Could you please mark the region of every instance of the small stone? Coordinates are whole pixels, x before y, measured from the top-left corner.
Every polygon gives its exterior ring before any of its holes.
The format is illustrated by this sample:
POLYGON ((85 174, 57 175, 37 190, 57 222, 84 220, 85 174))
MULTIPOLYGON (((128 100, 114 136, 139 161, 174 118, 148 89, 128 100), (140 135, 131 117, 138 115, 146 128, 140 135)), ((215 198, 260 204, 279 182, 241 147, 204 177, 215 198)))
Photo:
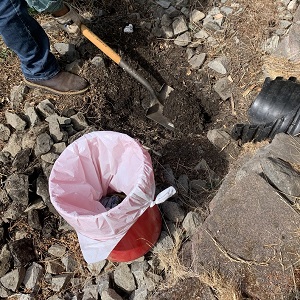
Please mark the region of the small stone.
POLYGON ((5 189, 10 198, 14 201, 20 203, 25 206, 27 206, 28 202, 28 198, 29 182, 28 176, 23 174, 15 174, 17 173, 10 175, 6 180, 5 185, 5 189))
POLYGON ((168 14, 170 18, 174 18, 180 15, 180 11, 175 8, 175 7, 171 5, 168 9, 165 10, 165 13, 168 14))
POLYGON ((226 6, 222 6, 224 7, 221 7, 221 12, 226 13, 224 14, 228 15, 232 14, 233 10, 232 8, 226 6))
POLYGON ((39 215, 37 210, 36 210, 33 209, 28 212, 28 225, 34 229, 39 230, 43 229, 42 228, 40 221, 39 215))
POLYGON ((174 243, 172 239, 168 234, 167 232, 163 231, 162 231, 159 239, 155 246, 154 245, 153 252, 156 253, 167 251, 169 251, 173 249, 174 245, 174 243))
POLYGON ((292 12, 293 12, 297 9, 298 5, 298 1, 296 0, 291 0, 287 7, 288 10, 292 12))
POLYGON ((280 38, 278 35, 273 35, 271 38, 267 39, 265 43, 264 43, 262 48, 264 48, 262 49, 268 53, 273 53, 276 49, 278 46, 280 38))
POLYGON ((84 114, 80 112, 78 112, 78 113, 74 115, 70 118, 74 127, 75 130, 80 131, 85 129, 89 126, 88 125, 85 118, 84 114))
POLYGON ((135 290, 136 289, 136 285, 133 274, 132 273, 128 265, 124 263, 120 263, 116 268, 114 272, 114 280, 115 284, 123 290, 129 293, 135 290))
POLYGON ((224 101, 228 99, 232 96, 231 85, 231 81, 226 77, 222 78, 220 78, 213 87, 216 93, 220 96, 223 101, 224 99, 224 101))
POLYGON ((187 175, 183 174, 181 175, 180 175, 178 179, 177 184, 178 193, 179 193, 184 196, 187 197, 189 193, 189 179, 187 175))
POLYGON ((10 136, 10 129, 6 126, 2 124, 0 124, 0 140, 3 141, 8 141, 10 136))
POLYGON ((79 74, 83 65, 83 60, 78 59, 74 61, 69 64, 66 65, 65 70, 68 72, 70 72, 74 74, 79 74))
POLYGON ((168 184, 174 186, 172 187, 176 187, 176 182, 174 174, 172 169, 169 164, 167 164, 163 166, 163 169, 162 174, 164 182, 168 184))
POLYGON ((9 106, 13 109, 18 109, 20 105, 23 101, 24 100, 24 96, 28 91, 28 87, 24 84, 20 84, 19 86, 15 86, 11 89, 10 96, 11 105, 9 106))
POLYGON ((53 163, 58 159, 59 155, 55 153, 47 153, 43 155, 41 155, 41 159, 47 163, 51 164, 55 164, 53 163))
POLYGON ((81 300, 85 300, 98 299, 98 294, 97 285, 90 285, 88 286, 83 288, 82 293, 83 291, 83 294, 81 300))
POLYGON ((41 282, 43 273, 44 271, 43 267, 35 262, 33 262, 33 264, 27 269, 23 282, 26 288, 31 290, 35 292, 36 291, 39 289, 39 283, 41 282))
POLYGON ((185 18, 182 16, 180 16, 175 19, 172 24, 174 35, 179 35, 187 31, 188 31, 188 29, 185 18))
POLYGON ((169 25, 169 27, 163 26, 161 28, 162 36, 169 39, 172 38, 173 38, 174 35, 173 30, 169 25))
POLYGON ((169 27, 172 23, 172 19, 170 18, 168 14, 164 14, 161 19, 161 26, 169 27))
POLYGON ((96 277, 96 281, 98 288, 98 293, 101 295, 104 290, 108 290, 110 285, 110 277, 108 273, 105 273, 100 276, 96 277))
POLYGON ((171 3, 170 1, 163 0, 160 0, 156 1, 157 4, 166 9, 170 7, 171 3))
POLYGON ((87 267, 90 272, 93 276, 96 276, 100 274, 102 270, 105 266, 107 262, 106 260, 102 260, 102 261, 94 263, 88 264, 87 263, 87 267))
POLYGON ((79 58, 79 54, 76 49, 74 44, 60 43, 56 43, 55 42, 54 47, 61 57, 68 62, 70 62, 74 61, 79 58))
POLYGON ((57 154, 61 154, 66 148, 66 143, 64 142, 60 142, 58 143, 54 143, 51 150, 52 151, 57 154))
POLYGON ((66 252, 66 247, 58 244, 56 244, 52 245, 48 250, 48 254, 49 253, 54 256, 59 258, 63 256, 66 252))
POLYGON ((99 56, 95 56, 91 61, 91 65, 92 64, 97 67, 102 68, 106 67, 105 66, 105 63, 103 57, 99 56))
POLYGON ((55 110, 54 105, 47 99, 42 101, 38 104, 37 109, 41 114, 45 118, 51 115, 56 113, 55 110))
POLYGON ((200 39, 204 40, 204 39, 208 38, 209 35, 208 34, 204 29, 201 29, 201 30, 197 32, 194 36, 194 38, 200 39))
POLYGON ((182 46, 183 47, 188 45, 191 41, 191 36, 189 32, 187 32, 183 34, 178 36, 174 41, 175 44, 179 46, 182 46))
POLYGON ((182 223, 182 226, 185 230, 188 236, 190 236, 194 233, 195 233, 197 229, 203 222, 203 221, 200 215, 196 212, 190 211, 186 216, 182 223))
POLYGON ((22 171, 20 170, 25 170, 27 166, 28 166, 30 161, 31 149, 27 149, 29 148, 22 150, 19 152, 17 154, 14 159, 12 163, 12 169, 22 171))
POLYGON ((17 291, 21 284, 25 275, 25 270, 22 266, 21 268, 18 268, 11 271, 0 278, 0 281, 3 286, 9 290, 14 291, 14 292, 17 291))
POLYGON ((46 133, 41 133, 43 134, 38 135, 36 140, 35 147, 34 152, 35 150, 35 155, 38 157, 42 155, 43 154, 45 154, 50 151, 51 148, 53 144, 53 141, 50 136, 46 133))
POLYGON ((11 113, 7 111, 5 113, 6 120, 9 125, 11 125, 14 129, 19 130, 24 130, 26 126, 27 125, 25 121, 18 116, 17 114, 11 113))
POLYGON ((21 146, 22 136, 19 131, 19 133, 13 133, 9 139, 7 144, 3 147, 2 152, 6 152, 10 153, 12 157, 15 157, 21 150, 21 146))
POLYGON ((71 276, 70 274, 63 274, 61 275, 57 275, 52 277, 51 284, 51 289, 56 292, 58 292, 67 287, 70 282, 71 276))
POLYGON ((52 274, 59 274, 65 271, 65 269, 63 265, 59 261, 53 260, 48 260, 50 261, 46 261, 46 272, 52 274))
POLYGON ((203 27, 209 30, 214 32, 215 31, 219 31, 221 28, 210 15, 206 17, 203 21, 203 27))
POLYGON ((223 58, 217 58, 212 61, 211 60, 208 64, 208 67, 221 74, 224 75, 228 72, 227 71, 224 65, 223 58))
POLYGON ((36 258, 32 239, 24 238, 19 240, 9 242, 8 246, 13 257, 14 261, 14 266, 16 267, 23 266, 32 261, 36 258))
POLYGON ((110 288, 109 289, 102 291, 101 296, 101 300, 121 300, 123 299, 119 294, 118 295, 116 291, 110 288))
POLYGON ((177 222, 182 222, 185 216, 185 213, 178 203, 171 201, 167 201, 161 204, 161 206, 163 212, 167 219, 176 223, 177 222))
POLYGON ((205 14, 202 12, 196 9, 195 9, 191 12, 190 21, 190 22, 197 23, 201 20, 205 18, 205 14))
POLYGON ((27 116, 30 126, 33 126, 31 127, 38 125, 41 121, 35 109, 36 108, 32 106, 28 106, 25 111, 25 115, 27 116))
POLYGON ((2 248, 0 254, 0 277, 1 277, 7 273, 9 271, 10 267, 10 262, 12 257, 7 244, 5 244, 2 248))
POLYGON ((49 131, 51 136, 55 143, 56 142, 66 141, 68 136, 66 132, 61 129, 62 125, 67 121, 69 125, 71 122, 72 121, 68 118, 59 117, 59 116, 54 114, 46 118, 46 120, 49 124, 49 131))
POLYGON ((78 265, 78 263, 72 256, 67 254, 68 255, 64 255, 61 259, 62 262, 65 267, 65 270, 68 272, 73 272, 77 269, 78 265))
POLYGON ((206 54, 204 53, 200 53, 202 54, 197 54, 192 57, 189 61, 190 64, 192 69, 199 69, 203 64, 206 58, 206 54))

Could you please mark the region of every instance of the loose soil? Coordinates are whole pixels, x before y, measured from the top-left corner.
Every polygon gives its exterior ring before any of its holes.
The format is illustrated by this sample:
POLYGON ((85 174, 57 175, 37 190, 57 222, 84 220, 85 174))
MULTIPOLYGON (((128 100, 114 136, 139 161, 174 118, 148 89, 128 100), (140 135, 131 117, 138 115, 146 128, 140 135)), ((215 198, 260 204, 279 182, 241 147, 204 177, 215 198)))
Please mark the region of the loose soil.
MULTIPOLYGON (((165 164, 170 164, 176 178, 182 174, 188 175, 190 179, 207 179, 207 175, 193 169, 201 159, 205 159, 209 166, 222 179, 227 173, 229 165, 222 152, 218 151, 207 139, 206 134, 209 129, 220 128, 230 131, 235 122, 247 122, 247 110, 262 81, 262 54, 260 50, 261 42, 276 28, 274 1, 256 1, 252 5, 243 0, 238 1, 247 8, 238 18, 233 16, 227 19, 224 31, 215 36, 219 42, 217 47, 213 48, 204 43, 196 50, 207 53, 207 61, 221 54, 230 56, 230 72, 233 82, 233 98, 236 114, 232 113, 231 101, 222 101, 212 88, 219 76, 206 67, 200 70, 191 70, 186 57, 186 49, 175 45, 173 41, 154 37, 148 29, 140 27, 135 13, 139 13, 142 21, 154 21, 155 17, 149 5, 139 6, 138 1, 124 0, 95 2, 90 6, 87 0, 72 1, 82 12, 87 11, 92 12, 102 8, 107 14, 87 25, 89 28, 147 78, 157 91, 165 83, 175 88, 166 102, 164 113, 176 125, 173 133, 146 117, 146 109, 149 102, 149 93, 139 84, 83 37, 74 40, 84 62, 80 75, 88 79, 91 85, 90 89, 86 94, 79 96, 59 96, 31 89, 26 95, 24 101, 37 103, 45 99, 52 101, 59 110, 75 109, 84 113, 89 124, 100 130, 110 130, 125 133, 139 140, 142 144, 150 149, 157 184, 164 184, 163 169, 165 164), (91 59, 97 55, 102 56, 105 62, 105 67, 99 68, 90 63, 91 59), (130 23, 134 24, 134 32, 130 34, 123 33, 123 28, 130 23), (233 42, 234 35, 241 41, 238 45, 233 42), (248 91, 244 97, 242 93, 248 91)), ((6 48, 0 40, 0 63, 2 72, 0 74, 0 121, 5 122, 4 113, 9 107, 9 95, 12 87, 22 82, 22 76, 17 57, 6 48)), ((203 211, 216 190, 210 190, 194 196, 193 203, 201 203, 203 211)), ((52 43, 70 41, 64 32, 52 29, 47 32, 52 43)), ((190 6, 206 12, 219 1, 200 1, 191 1, 190 6)), ((35 16, 43 24, 49 21, 49 16, 35 16)), ((57 55, 62 67, 67 63, 64 58, 57 55)), ((173 293, 171 299, 181 299, 188 291, 183 291, 182 296, 177 298, 173 293)))

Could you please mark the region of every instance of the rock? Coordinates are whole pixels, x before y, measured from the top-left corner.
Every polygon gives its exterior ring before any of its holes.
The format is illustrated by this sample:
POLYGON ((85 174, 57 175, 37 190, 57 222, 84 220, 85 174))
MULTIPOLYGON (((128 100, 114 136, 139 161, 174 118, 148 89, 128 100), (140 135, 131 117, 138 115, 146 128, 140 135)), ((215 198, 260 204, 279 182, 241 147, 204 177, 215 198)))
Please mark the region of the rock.
POLYGON ((176 18, 175 19, 172 24, 174 35, 179 35, 187 31, 188 31, 188 29, 185 18, 182 16, 176 18))
POLYGON ((13 127, 14 129, 19 130, 24 130, 26 126, 27 125, 25 121, 18 116, 17 114, 11 113, 7 111, 5 111, 5 115, 7 123, 13 127))
POLYGON ((196 180, 192 180, 190 183, 190 187, 192 192, 202 192, 206 190, 207 188, 208 190, 207 183, 205 180, 198 179, 196 180))
POLYGON ((91 65, 92 64, 97 67, 100 68, 105 68, 105 62, 103 58, 104 57, 99 56, 95 56, 91 61, 91 65))
POLYGON ((28 105, 25 111, 25 115, 26 115, 28 120, 31 127, 36 126, 39 124, 40 124, 41 121, 36 111, 35 107, 31 106, 28 105))
POLYGON ((98 288, 98 292, 101 296, 104 290, 108 290, 110 285, 110 277, 108 273, 105 273, 100 276, 96 277, 96 281, 98 288))
POLYGON ((28 211, 28 225, 32 228, 36 230, 42 230, 42 226, 41 225, 38 211, 34 209, 28 211))
POLYGON ((174 35, 173 30, 170 26, 166 27, 168 26, 162 26, 161 29, 161 35, 166 38, 173 38, 174 35))
POLYGON ((32 149, 34 148, 37 137, 39 135, 46 132, 48 129, 48 128, 47 124, 41 124, 41 125, 33 127, 23 133, 22 140, 21 144, 23 149, 28 148, 32 149))
POLYGON ((112 289, 108 288, 110 289, 104 290, 101 294, 101 300, 121 300, 123 299, 119 294, 118 296, 117 292, 112 289))
POLYGON ((167 219, 176 223, 177 222, 182 222, 185 216, 185 213, 178 203, 171 201, 167 200, 167 201, 161 204, 161 207, 163 212, 167 219))
POLYGON ((165 10, 165 13, 168 14, 170 18, 174 18, 180 15, 180 11, 175 8, 175 7, 171 5, 168 9, 165 10))
POLYGON ((160 0, 156 1, 157 4, 166 9, 170 7, 171 3, 170 1, 163 0, 160 0))
POLYGON ((78 112, 78 113, 74 115, 70 118, 74 127, 75 130, 80 131, 85 129, 89 126, 88 125, 85 118, 84 114, 80 112, 78 112))
POLYGON ((224 61, 227 60, 223 57, 220 57, 213 60, 208 63, 208 67, 221 74, 224 75, 227 73, 227 69, 226 69, 224 61))
POLYGON ((54 292, 58 292, 66 288, 70 282, 71 276, 70 274, 60 274, 62 275, 57 275, 52 277, 51 284, 51 288, 54 292))
POLYGON ((0 164, 5 165, 9 165, 11 162, 11 155, 10 153, 5 151, 1 151, 0 154, 0 164))
POLYGON ((105 266, 107 262, 106 260, 102 260, 102 261, 94 263, 88 264, 87 263, 87 267, 90 272, 93 276, 96 276, 100 274, 102 270, 105 266))
POLYGON ((34 292, 38 291, 40 287, 40 283, 43 277, 43 274, 44 270, 42 266, 35 262, 33 262, 31 266, 27 269, 23 282, 26 288, 34 292))
POLYGON ((160 21, 161 23, 162 28, 163 26, 167 27, 171 26, 172 22, 172 20, 169 16, 168 14, 164 14, 161 19, 160 21))
POLYGON ((185 230, 188 236, 192 236, 203 222, 202 218, 201 217, 197 212, 190 211, 186 216, 183 221, 182 224, 182 226, 185 230))
POLYGON ((274 53, 278 46, 279 46, 279 42, 280 38, 278 35, 273 35, 273 36, 267 39, 262 48, 263 48, 263 50, 270 54, 270 53, 274 53))
POLYGON ((12 295, 12 292, 9 290, 3 287, 3 286, 0 282, 0 298, 7 299, 8 299, 9 296, 12 295))
POLYGON ((66 247, 62 245, 56 244, 53 245, 48 249, 48 253, 54 256, 59 258, 63 256, 66 252, 66 247))
POLYGON ((27 206, 28 202, 28 198, 29 180, 27 175, 21 174, 11 174, 7 179, 5 183, 5 189, 7 193, 12 200, 21 204, 25 207, 27 206))
POLYGON ((288 10, 293 12, 297 9, 298 5, 298 4, 297 0, 291 0, 287 7, 288 10))
POLYGON ((223 77, 218 80, 213 87, 215 91, 221 98, 221 99, 225 101, 226 100, 232 97, 232 95, 231 88, 232 88, 231 84, 232 84, 230 80, 226 77, 223 77))
POLYGON ((130 296, 130 300, 146 300, 148 295, 148 293, 147 289, 143 288, 138 288, 137 290, 133 291, 133 292, 130 296))
POLYGON ((42 101, 38 104, 37 109, 41 115, 45 118, 51 116, 51 115, 56 113, 55 110, 54 105, 47 99, 42 101))
POLYGON ((51 148, 53 144, 53 141, 49 135, 50 134, 44 133, 40 133, 42 134, 38 135, 36 140, 34 152, 35 151, 35 156, 39 157, 43 154, 45 154, 50 151, 51 148))
POLYGON ((0 124, 0 140, 3 141, 8 141, 10 136, 10 129, 6 126, 4 124, 0 124))
POLYGON ((55 143, 56 142, 66 141, 68 137, 67 133, 62 129, 63 125, 67 125, 71 124, 71 119, 63 117, 61 117, 55 114, 52 115, 46 118, 46 120, 49 124, 49 131, 51 136, 55 143))
POLYGON ((78 262, 70 255, 67 254, 65 255, 61 258, 61 260, 65 268, 66 272, 75 272, 75 271, 78 267, 78 262))
POLYGON ((183 174, 179 176, 177 183, 177 187, 178 193, 186 197, 188 196, 189 192, 189 179, 187 175, 183 174))
POLYGON ((47 153, 43 155, 42 154, 40 158, 45 162, 50 164, 54 164, 57 159, 58 159, 59 155, 55 153, 47 153))
POLYGON ((59 274, 65 271, 65 269, 61 262, 58 260, 49 260, 47 261, 46 262, 46 272, 52 274, 59 274))
POLYGON ((36 194, 41 197, 43 201, 45 204, 54 215, 56 215, 58 214, 56 210, 53 206, 51 202, 49 193, 48 188, 48 181, 46 177, 41 174, 37 179, 36 186, 36 194))
POLYGON ((83 292, 82 299, 80 300, 87 300, 98 299, 98 294, 97 285, 90 285, 88 286, 83 288, 83 292))
POLYGON ((226 14, 224 15, 228 15, 227 16, 233 13, 233 8, 225 6, 224 6, 222 7, 221 7, 220 11, 224 13, 226 14))
POLYGON ((193 10, 192 11, 190 17, 190 22, 194 23, 198 23, 201 20, 205 18, 205 14, 202 12, 196 9, 195 9, 193 10))
POLYGON ((192 57, 189 61, 190 64, 192 69, 196 69, 200 68, 203 64, 205 60, 206 56, 206 54, 204 53, 200 53, 202 54, 197 54, 192 57))
POLYGON ((65 70, 68 72, 70 72, 74 74, 79 74, 84 63, 83 60, 78 59, 66 65, 65 70))
POLYGON ((66 143, 64 142, 60 142, 58 143, 54 143, 52 148, 51 151, 55 153, 60 154, 64 151, 66 147, 66 143))
POLYGON ((219 183, 220 179, 214 171, 212 170, 204 159, 201 159, 199 163, 196 165, 194 169, 199 171, 200 169, 208 174, 209 182, 210 180, 210 185, 213 187, 219 183))
POLYGON ((221 29, 221 28, 209 14, 203 21, 203 27, 213 32, 218 31, 221 29))
POLYGON ((116 268, 114 272, 114 280, 115 284, 123 290, 129 293, 135 290, 136 288, 134 277, 128 265, 124 263, 120 263, 116 268))
POLYGON ((9 290, 14 291, 14 292, 17 291, 21 284, 25 275, 25 270, 23 267, 12 270, 8 273, 0 278, 0 281, 3 286, 4 287, 9 290))
POLYGON ((209 37, 208 33, 203 29, 199 30, 196 34, 195 32, 194 37, 195 38, 203 40, 209 37))
POLYGON ((60 43, 56 43, 55 42, 54 47, 61 56, 64 59, 68 62, 72 62, 79 58, 79 54, 76 49, 74 44, 60 43))
POLYGON ((158 241, 154 247, 152 251, 154 252, 152 253, 166 252, 172 250, 174 246, 174 243, 172 239, 168 234, 167 232, 163 231, 162 231, 158 241))
POLYGON ((5 244, 2 248, 0 254, 0 277, 1 277, 7 273, 9 271, 10 267, 10 262, 12 257, 7 244, 5 244))
POLYGON ((27 148, 28 149, 24 149, 17 153, 17 154, 14 159, 12 163, 12 169, 21 171, 26 169, 29 164, 30 161, 31 149, 27 148))
POLYGON ((18 109, 20 105, 23 101, 24 100, 24 96, 28 91, 28 87, 24 84, 20 84, 20 85, 12 87, 10 94, 10 100, 11 102, 10 107, 13 109, 18 109))
POLYGON ((169 164, 165 165, 164 164, 162 174, 164 182, 166 182, 168 184, 174 186, 172 187, 176 187, 176 182, 175 177, 173 171, 170 166, 169 164))
POLYGON ((27 238, 23 238, 15 241, 11 241, 8 245, 12 256, 14 260, 14 266, 16 267, 23 266, 32 261, 36 258, 32 239, 27 238))
POLYGON ((183 34, 178 36, 174 41, 175 44, 179 46, 182 46, 183 47, 188 45, 191 41, 191 36, 189 32, 187 32, 183 34))

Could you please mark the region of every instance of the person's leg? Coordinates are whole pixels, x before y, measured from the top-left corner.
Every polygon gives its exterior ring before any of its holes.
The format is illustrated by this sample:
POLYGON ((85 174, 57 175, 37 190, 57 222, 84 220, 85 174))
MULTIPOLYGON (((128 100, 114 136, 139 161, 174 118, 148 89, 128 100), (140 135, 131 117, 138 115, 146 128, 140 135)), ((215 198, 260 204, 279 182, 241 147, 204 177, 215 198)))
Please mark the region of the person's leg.
POLYGON ((50 51, 49 39, 43 29, 34 18, 30 16, 27 10, 27 5, 25 0, 0 0, 0 34, 7 46, 13 50, 18 56, 21 62, 21 68, 24 75, 26 84, 31 87, 38 87, 60 94, 78 94, 87 90, 88 84, 84 79, 74 74, 66 72, 61 72, 57 61, 54 56, 50 51))

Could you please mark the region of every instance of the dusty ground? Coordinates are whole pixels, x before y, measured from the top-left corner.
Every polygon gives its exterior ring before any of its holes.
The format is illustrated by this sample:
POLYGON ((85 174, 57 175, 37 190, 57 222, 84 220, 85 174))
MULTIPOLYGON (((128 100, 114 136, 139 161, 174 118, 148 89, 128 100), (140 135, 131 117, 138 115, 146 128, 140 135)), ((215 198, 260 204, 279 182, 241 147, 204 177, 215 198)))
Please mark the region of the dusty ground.
MULTIPOLYGON (((148 21, 154 18, 147 6, 140 7, 137 2, 129 0, 91 2, 87 0, 73 0, 74 4, 82 10, 92 12, 99 8, 104 9, 107 14, 89 25, 90 28, 145 76, 157 90, 161 84, 166 83, 175 89, 165 104, 165 114, 174 122, 176 130, 172 132, 146 118, 144 109, 141 104, 143 100, 147 101, 148 92, 119 67, 105 57, 105 68, 99 69, 89 63, 92 58, 101 52, 83 38, 76 41, 78 49, 85 62, 81 74, 91 82, 91 89, 83 96, 68 97, 52 95, 32 90, 26 95, 25 101, 38 102, 47 98, 55 102, 58 108, 63 109, 73 108, 84 113, 89 123, 99 130, 110 130, 122 132, 138 139, 151 150, 157 184, 162 182, 161 172, 164 164, 170 164, 176 176, 187 174, 191 180, 206 175, 197 173, 193 168, 201 158, 205 159, 210 167, 222 178, 226 175, 229 166, 223 155, 212 146, 206 137, 208 129, 224 127, 230 131, 234 123, 246 121, 247 110, 253 98, 257 93, 263 79, 261 43, 277 25, 274 1, 250 1, 256 3, 249 3, 245 0, 236 1, 247 7, 244 13, 239 18, 232 16, 226 20, 226 30, 218 35, 219 45, 215 48, 209 48, 204 43, 202 51, 208 53, 208 59, 223 54, 231 57, 230 72, 233 82, 233 96, 236 114, 232 114, 232 108, 229 101, 222 101, 212 88, 218 77, 206 68, 200 71, 189 70, 185 49, 175 45, 172 40, 158 39, 153 37, 148 30, 140 27, 133 13, 138 12, 142 20, 148 21), (124 34, 122 28, 129 23, 136 25, 134 34, 124 34), (237 45, 234 41, 236 36, 241 42, 237 45)), ((0 64, 2 72, 0 74, 0 121, 4 121, 4 112, 9 106, 8 98, 12 87, 21 83, 22 78, 17 57, 6 48, 0 40, 0 64)), ((205 12, 220 1, 204 0, 190 1, 190 6, 205 12)), ((69 41, 66 34, 60 31, 49 32, 51 42, 69 41)), ((213 190, 197 196, 202 199, 211 199, 213 190)), ((42 22, 47 22, 49 17, 36 17, 42 22)), ((187 281, 187 286, 195 286, 195 281, 187 281)), ((172 297, 163 299, 179 299, 170 291, 172 297)), ((62 67, 67 63, 59 57, 62 67)), ((3 179, 7 174, 2 172, 3 179)), ((183 289, 182 296, 187 292, 183 289)))

